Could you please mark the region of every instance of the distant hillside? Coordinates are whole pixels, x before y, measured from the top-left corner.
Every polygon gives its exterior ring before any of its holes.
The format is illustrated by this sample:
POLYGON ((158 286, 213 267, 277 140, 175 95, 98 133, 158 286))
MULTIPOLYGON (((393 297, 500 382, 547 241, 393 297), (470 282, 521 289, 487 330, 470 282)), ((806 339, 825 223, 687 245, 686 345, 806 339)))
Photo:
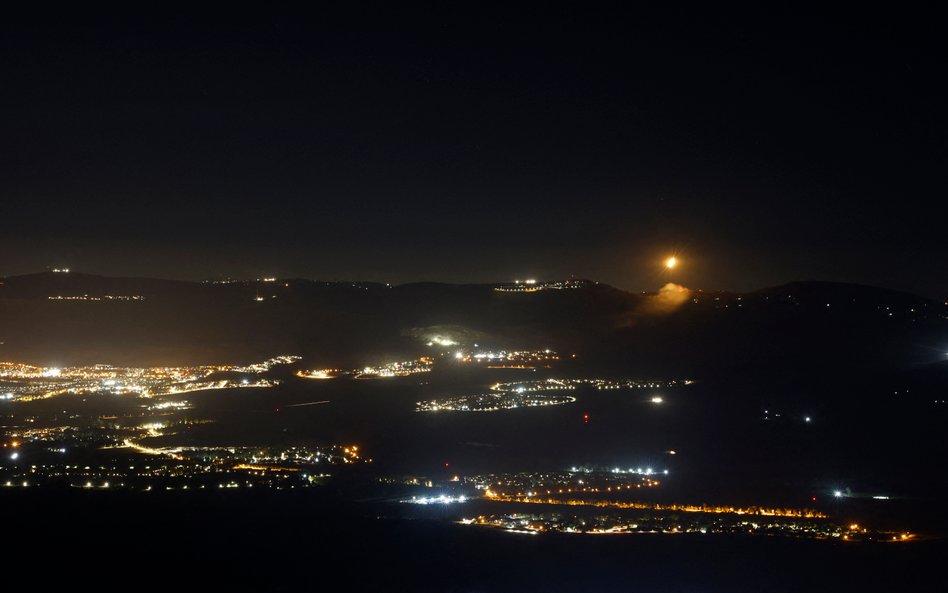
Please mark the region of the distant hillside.
POLYGON ((948 316, 944 304, 906 293, 865 286, 820 282, 797 282, 744 294, 692 292, 686 302, 671 314, 633 317, 628 324, 611 334, 601 347, 601 358, 614 360, 619 357, 661 367, 682 368, 702 375, 736 373, 765 378, 806 381, 809 376, 871 371, 939 360, 948 341, 948 316))
POLYGON ((790 373, 839 365, 844 368, 891 367, 936 359, 948 343, 948 320, 944 304, 908 294, 871 287, 806 281, 742 294, 667 289, 655 294, 635 294, 592 282, 577 283, 578 288, 524 292, 497 291, 494 285, 409 284, 392 287, 379 283, 309 281, 300 279, 199 283, 140 278, 113 278, 73 273, 43 273, 2 279, 0 298, 0 359, 56 364, 85 363, 161 364, 251 360, 283 353, 297 353, 324 364, 354 364, 396 356, 414 356, 426 351, 425 336, 454 331, 456 340, 475 339, 492 347, 551 348, 576 354, 591 369, 621 369, 706 375, 719 372, 790 373))

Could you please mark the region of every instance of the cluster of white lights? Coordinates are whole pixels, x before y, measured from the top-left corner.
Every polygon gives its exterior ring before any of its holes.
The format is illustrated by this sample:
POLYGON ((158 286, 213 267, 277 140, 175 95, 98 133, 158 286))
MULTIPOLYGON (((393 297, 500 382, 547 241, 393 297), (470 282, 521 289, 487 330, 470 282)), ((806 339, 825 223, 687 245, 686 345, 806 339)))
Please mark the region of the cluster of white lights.
POLYGON ((464 503, 468 500, 466 496, 462 495, 458 496, 453 496, 441 495, 437 497, 417 497, 413 496, 411 500, 405 501, 414 504, 421 504, 425 505, 430 504, 441 504, 464 503))
MULTIPOLYGON (((626 470, 616 467, 611 470, 611 473, 616 474, 654 475, 660 473, 649 467, 645 468, 630 468, 626 470)), ((584 468, 579 468, 574 466, 570 468, 570 472, 575 473, 593 473, 595 471, 584 468)), ((664 476, 669 474, 669 470, 666 469, 661 472, 664 476)))

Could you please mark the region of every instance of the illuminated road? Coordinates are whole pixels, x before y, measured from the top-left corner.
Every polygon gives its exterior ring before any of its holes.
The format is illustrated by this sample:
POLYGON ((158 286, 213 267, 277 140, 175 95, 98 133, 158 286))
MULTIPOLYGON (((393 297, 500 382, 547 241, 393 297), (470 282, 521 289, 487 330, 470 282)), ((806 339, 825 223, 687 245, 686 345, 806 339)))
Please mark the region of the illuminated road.
POLYGON ((179 460, 185 460, 186 458, 178 454, 176 450, 157 449, 144 446, 134 442, 130 439, 125 439, 123 442, 124 447, 131 448, 137 452, 149 455, 164 456, 179 460))
POLYGON ((498 493, 488 490, 485 494, 486 499, 495 501, 521 503, 578 506, 586 506, 663 511, 718 514, 751 515, 816 519, 827 519, 828 515, 812 509, 745 507, 698 505, 610 501, 604 500, 588 500, 545 498, 526 496, 512 496, 498 493))

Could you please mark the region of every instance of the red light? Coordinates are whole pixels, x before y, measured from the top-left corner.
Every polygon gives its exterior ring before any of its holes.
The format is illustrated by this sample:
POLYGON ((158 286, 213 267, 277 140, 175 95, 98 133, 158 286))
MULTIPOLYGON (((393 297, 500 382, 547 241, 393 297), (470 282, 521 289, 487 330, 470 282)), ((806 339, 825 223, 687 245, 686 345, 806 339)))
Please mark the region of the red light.
POLYGON ((589 414, 588 413, 584 413, 583 415, 583 419, 584 423, 588 423, 590 418, 589 414))
POLYGON ((814 495, 812 498, 811 496, 811 501, 815 501, 814 502, 816 501, 816 497, 814 495))
POLYGON ((445 468, 448 468, 449 467, 449 463, 445 462, 444 465, 445 468))

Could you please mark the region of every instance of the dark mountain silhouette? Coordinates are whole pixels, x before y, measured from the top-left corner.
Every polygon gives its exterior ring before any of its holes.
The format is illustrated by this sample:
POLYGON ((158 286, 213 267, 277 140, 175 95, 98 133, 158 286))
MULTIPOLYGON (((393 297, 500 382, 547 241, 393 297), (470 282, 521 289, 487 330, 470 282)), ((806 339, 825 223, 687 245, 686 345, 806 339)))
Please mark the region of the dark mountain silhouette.
POLYGON ((637 371, 651 374, 780 373, 785 375, 829 368, 880 369, 930 362, 943 358, 948 329, 945 305, 913 295, 879 288, 822 282, 799 282, 743 294, 664 289, 652 294, 632 293, 594 282, 580 282, 578 288, 525 293, 496 291, 494 285, 408 284, 396 286, 362 282, 321 282, 299 279, 269 281, 189 282, 142 278, 112 278, 85 274, 52 272, 4 278, 0 289, 0 359, 51 364, 106 362, 120 364, 167 364, 246 361, 283 353, 297 353, 321 364, 360 364, 387 357, 416 355, 425 352, 425 335, 452 332, 462 340, 476 338, 485 346, 515 348, 550 348, 578 354, 578 363, 592 370, 637 371))

